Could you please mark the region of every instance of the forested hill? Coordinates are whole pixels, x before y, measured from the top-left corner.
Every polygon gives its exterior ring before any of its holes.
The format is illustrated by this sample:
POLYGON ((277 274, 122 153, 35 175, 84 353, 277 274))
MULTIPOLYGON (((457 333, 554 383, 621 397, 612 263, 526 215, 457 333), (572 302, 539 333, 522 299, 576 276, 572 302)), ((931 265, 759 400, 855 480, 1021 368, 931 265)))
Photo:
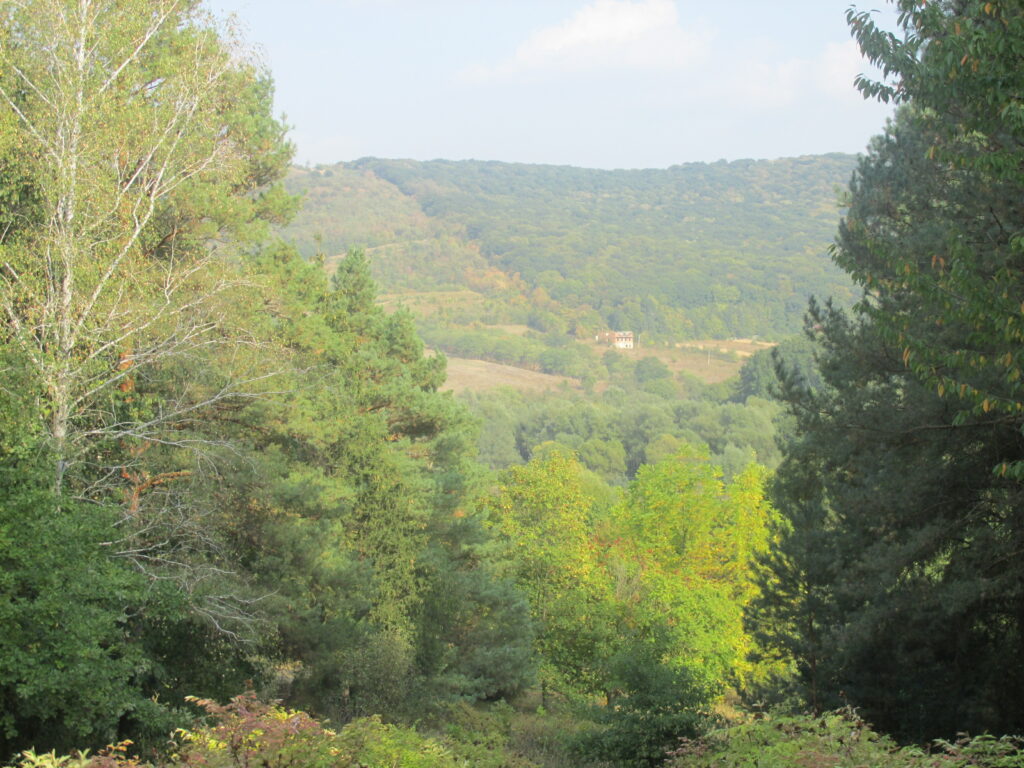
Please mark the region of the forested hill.
POLYGON ((601 170, 492 162, 363 159, 338 165, 294 169, 288 181, 291 191, 305 195, 305 205, 286 233, 308 257, 320 249, 331 258, 355 246, 368 248, 375 273, 385 292, 470 289, 487 303, 485 322, 525 322, 541 330, 563 329, 583 334, 602 327, 629 329, 666 339, 754 335, 775 336, 797 331, 809 295, 834 296, 843 304, 852 298, 851 282, 826 256, 840 215, 836 191, 847 183, 857 160, 853 155, 832 154, 775 160, 693 163, 656 170, 601 170))

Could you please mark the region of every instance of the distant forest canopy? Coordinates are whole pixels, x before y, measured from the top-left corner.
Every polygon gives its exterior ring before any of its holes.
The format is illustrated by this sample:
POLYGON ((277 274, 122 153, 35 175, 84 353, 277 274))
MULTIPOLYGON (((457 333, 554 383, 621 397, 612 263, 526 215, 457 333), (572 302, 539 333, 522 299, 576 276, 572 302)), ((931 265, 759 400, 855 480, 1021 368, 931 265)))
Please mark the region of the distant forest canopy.
POLYGON ((364 159, 335 165, 292 169, 285 186, 305 200, 302 209, 283 233, 308 258, 322 252, 330 265, 351 248, 366 248, 375 276, 385 293, 469 290, 480 296, 476 302, 437 302, 441 318, 455 324, 516 322, 584 337, 606 328, 633 330, 651 340, 744 336, 779 338, 799 331, 809 295, 832 296, 839 305, 851 305, 856 293, 850 280, 826 255, 840 217, 839 194, 855 168, 856 156, 837 153, 788 159, 685 164, 665 169, 615 171, 493 162, 364 159))

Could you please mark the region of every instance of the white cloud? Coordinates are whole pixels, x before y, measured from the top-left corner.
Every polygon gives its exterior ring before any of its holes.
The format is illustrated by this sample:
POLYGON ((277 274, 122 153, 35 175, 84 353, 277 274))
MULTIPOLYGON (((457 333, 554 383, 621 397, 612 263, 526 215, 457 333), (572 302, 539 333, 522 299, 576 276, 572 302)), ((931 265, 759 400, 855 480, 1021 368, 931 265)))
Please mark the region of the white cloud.
POLYGON ((719 91, 722 100, 730 100, 745 107, 758 109, 789 106, 797 100, 806 73, 810 67, 810 61, 794 58, 782 61, 770 61, 751 59, 743 61, 726 77, 726 81, 719 91))
POLYGON ((466 79, 480 81, 532 72, 577 72, 623 70, 665 71, 689 68, 708 52, 709 34, 705 31, 682 28, 675 0, 595 0, 564 21, 535 31, 520 45, 511 57, 493 67, 475 67, 462 73, 466 79))
POLYGON ((862 98, 854 85, 855 78, 862 73, 872 74, 873 70, 860 53, 859 48, 855 41, 851 40, 840 43, 836 42, 829 43, 820 58, 816 73, 816 84, 819 90, 825 94, 837 98, 852 98, 858 100, 862 98))
POLYGON ((767 58, 751 58, 743 61, 727 75, 722 90, 746 105, 755 109, 788 107, 807 99, 835 101, 859 102, 863 99, 853 84, 856 76, 862 73, 870 75, 874 72, 868 62, 862 58, 856 43, 851 40, 843 42, 830 42, 814 58, 794 57, 778 60, 767 58))

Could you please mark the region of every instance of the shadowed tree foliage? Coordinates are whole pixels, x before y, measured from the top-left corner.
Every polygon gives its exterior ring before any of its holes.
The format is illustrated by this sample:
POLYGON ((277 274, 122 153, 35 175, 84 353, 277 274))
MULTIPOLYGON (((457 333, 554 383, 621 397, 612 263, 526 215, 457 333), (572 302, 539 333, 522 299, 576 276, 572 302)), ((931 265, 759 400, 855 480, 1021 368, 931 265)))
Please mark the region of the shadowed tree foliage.
POLYGON ((842 225, 833 257, 865 290, 853 316, 812 305, 807 331, 823 345, 819 362, 824 386, 815 392, 784 375, 787 402, 797 421, 797 433, 778 472, 774 494, 788 522, 767 565, 764 597, 753 614, 769 644, 794 654, 807 697, 817 709, 848 700, 884 729, 915 740, 958 732, 1010 731, 1024 719, 1022 656, 1024 629, 1024 510, 1020 316, 1024 293, 1020 269, 1024 255, 1021 161, 1024 150, 1019 53, 1024 47, 1024 13, 1019 4, 968 0, 928 3, 899 0, 901 37, 879 30, 868 15, 851 10, 847 17, 864 53, 890 78, 884 82, 860 81, 864 94, 907 103, 883 135, 874 140, 850 187, 848 216, 842 225))

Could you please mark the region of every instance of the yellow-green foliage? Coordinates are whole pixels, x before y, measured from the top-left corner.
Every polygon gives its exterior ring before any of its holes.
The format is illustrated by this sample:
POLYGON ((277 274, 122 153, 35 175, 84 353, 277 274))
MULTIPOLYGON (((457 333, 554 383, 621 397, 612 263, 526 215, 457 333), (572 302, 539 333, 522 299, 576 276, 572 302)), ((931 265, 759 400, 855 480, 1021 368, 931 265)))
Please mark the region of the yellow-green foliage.
POLYGON ((726 486, 720 469, 711 463, 707 450, 685 445, 678 454, 654 465, 642 467, 630 489, 629 497, 611 513, 611 528, 616 543, 608 562, 619 560, 619 594, 626 598, 635 622, 649 622, 655 616, 670 627, 672 663, 688 667, 696 678, 715 688, 727 681, 743 682, 753 671, 746 660, 753 642, 743 627, 743 609, 757 593, 751 570, 754 556, 767 548, 772 511, 763 495, 763 470, 753 464, 726 486))
POLYGON ((94 755, 85 750, 68 755, 59 755, 54 751, 39 753, 31 749, 22 751, 19 759, 15 765, 19 768, 143 768, 149 764, 140 763, 138 759, 128 755, 133 743, 129 740, 113 745, 109 745, 94 755))
POLYGON ((74 755, 58 755, 53 751, 46 753, 37 753, 33 750, 27 750, 21 753, 21 758, 17 764, 18 768, 87 768, 92 759, 85 753, 74 755))
POLYGON ((593 510, 596 501, 585 491, 586 471, 577 460, 557 449, 525 466, 509 468, 497 495, 489 501, 490 524, 507 546, 507 570, 528 598, 537 631, 536 648, 543 661, 542 676, 561 678, 582 689, 598 690, 601 662, 613 634, 611 614, 612 597, 594 533, 593 510))
POLYGON ((753 464, 727 484, 705 450, 683 445, 677 454, 657 464, 642 467, 625 498, 609 511, 599 509, 593 496, 584 491, 582 464, 563 452, 548 450, 525 466, 508 469, 498 494, 490 501, 490 522, 508 545, 510 570, 529 598, 539 631, 537 648, 544 661, 578 689, 607 694, 626 690, 615 669, 621 666, 631 644, 641 644, 649 661, 687 672, 698 689, 712 693, 730 685, 741 685, 759 673, 747 660, 754 642, 743 626, 743 609, 757 594, 752 572, 754 557, 767 549, 773 512, 763 495, 764 470, 753 464), (649 654, 651 644, 658 645, 657 655, 649 654))
POLYGON ((671 768, 965 768, 1024 768, 1024 754, 1020 739, 984 736, 971 739, 965 738, 954 743, 938 741, 928 750, 917 747, 900 747, 889 738, 874 732, 851 710, 843 710, 819 716, 763 717, 749 723, 713 732, 704 738, 683 743, 667 766, 671 768))

